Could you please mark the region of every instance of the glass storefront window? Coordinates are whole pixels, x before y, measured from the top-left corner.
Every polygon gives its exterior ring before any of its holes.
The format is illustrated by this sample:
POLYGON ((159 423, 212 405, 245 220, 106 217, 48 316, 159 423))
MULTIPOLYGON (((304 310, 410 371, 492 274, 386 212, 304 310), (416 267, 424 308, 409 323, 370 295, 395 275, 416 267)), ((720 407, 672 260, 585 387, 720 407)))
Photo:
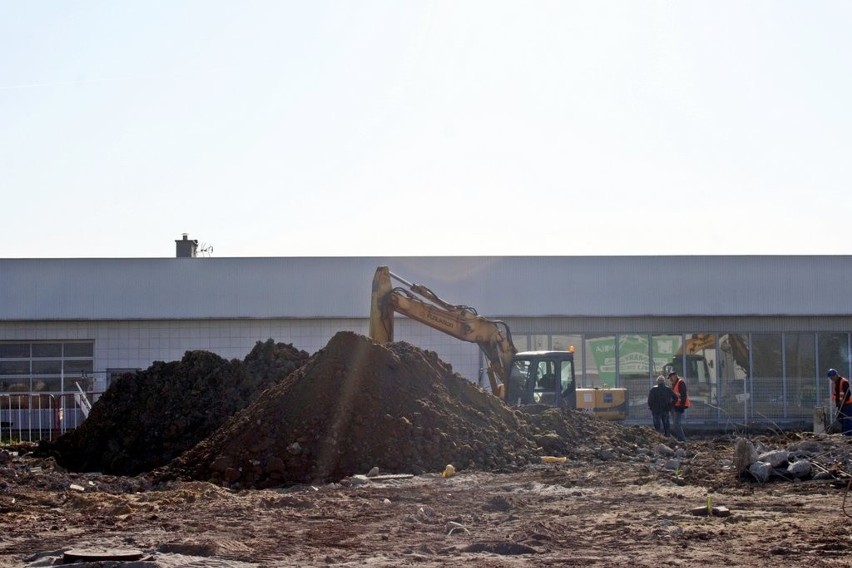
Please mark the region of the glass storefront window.
POLYGON ((573 346, 576 351, 581 344, 582 336, 578 335, 560 335, 556 334, 551 337, 553 351, 554 350, 566 351, 573 346))
POLYGON ((0 359, 23 358, 30 358, 30 343, 2 343, 0 346, 0 359))
POLYGON ((702 332, 685 334, 683 346, 677 351, 673 360, 674 369, 686 382, 691 405, 689 415, 691 419, 713 419, 717 416, 716 405, 718 396, 717 367, 717 337, 714 333, 702 332))
POLYGON ((94 371, 92 367, 93 363, 91 360, 65 360, 63 366, 66 377, 79 378, 83 373, 90 374, 94 371))
POLYGON ((541 334, 532 335, 532 345, 531 350, 536 351, 549 350, 549 335, 541 334))
POLYGON ((628 407, 629 415, 637 418, 650 416, 650 412, 647 406, 647 398, 649 389, 651 385, 650 372, 650 351, 649 336, 644 334, 625 334, 617 336, 618 344, 618 376, 616 385, 627 389, 628 407))
POLYGON ((93 348, 94 344, 90 342, 83 343, 64 343, 64 357, 93 357, 93 348))
POLYGON ((83 380, 84 375, 92 375, 94 367, 94 342, 48 342, 0 342, 0 392, 64 392, 75 390, 74 382, 83 380))
POLYGON ((848 376, 849 372, 849 368, 848 338, 846 333, 818 333, 818 353, 820 368, 818 372, 820 377, 825 377, 826 371, 830 368, 835 368, 842 376, 848 376))
POLYGON ((818 359, 819 363, 818 376, 822 385, 818 392, 819 396, 818 405, 830 404, 830 392, 831 382, 826 377, 826 373, 829 368, 835 368, 842 376, 849 377, 849 366, 848 335, 844 333, 819 333, 817 341, 818 347, 818 359))
POLYGON ((618 371, 619 379, 636 378, 640 378, 647 381, 650 376, 650 363, 649 336, 642 334, 618 335, 618 371))
POLYGON ((0 360, 0 375, 26 375, 30 374, 30 363, 28 360, 22 361, 6 361, 0 360))
POLYGON ((655 377, 661 374, 667 376, 669 372, 674 366, 675 362, 678 362, 679 368, 682 368, 682 354, 683 336, 667 334, 665 335, 653 335, 651 338, 652 375, 655 377))
POLYGON ((32 363, 32 370, 33 374, 60 374, 62 371, 62 360, 34 360, 32 363))
POLYGON ((783 374, 782 335, 778 333, 756 333, 751 336, 752 382, 751 387, 752 409, 757 417, 765 417, 771 419, 784 417, 786 411, 785 406, 785 384, 783 374))
POLYGON ((615 335, 588 335, 585 341, 585 373, 583 387, 601 387, 606 386, 615 387, 616 360, 615 335))
POLYGON ((747 381, 749 370, 749 357, 748 336, 744 334, 720 334, 719 339, 718 357, 716 366, 719 379, 718 390, 718 406, 721 412, 720 419, 725 420, 744 421, 750 415, 747 390, 747 381))
POLYGON ((34 343, 32 346, 32 358, 40 358, 51 357, 58 358, 62 357, 62 343, 34 343))
POLYGON ((32 390, 36 392, 62 392, 61 378, 51 378, 41 377, 43 378, 33 379, 32 386, 32 390))
POLYGON ((849 335, 845 333, 724 333, 694 332, 682 335, 676 334, 592 334, 588 335, 548 334, 523 335, 515 338, 516 346, 523 350, 530 344, 529 350, 545 349, 562 350, 574 345, 578 387, 627 387, 631 419, 643 420, 647 414, 645 398, 657 375, 674 370, 686 379, 692 406, 689 417, 709 423, 717 421, 738 423, 783 420, 812 421, 814 406, 826 405, 829 394, 828 384, 823 375, 830 366, 848 376, 850 363, 849 335))
POLYGON ((787 394, 786 399, 788 411, 788 417, 807 420, 813 416, 813 409, 817 404, 817 391, 816 387, 818 374, 816 367, 816 342, 814 333, 786 333, 784 337, 786 377, 787 394))

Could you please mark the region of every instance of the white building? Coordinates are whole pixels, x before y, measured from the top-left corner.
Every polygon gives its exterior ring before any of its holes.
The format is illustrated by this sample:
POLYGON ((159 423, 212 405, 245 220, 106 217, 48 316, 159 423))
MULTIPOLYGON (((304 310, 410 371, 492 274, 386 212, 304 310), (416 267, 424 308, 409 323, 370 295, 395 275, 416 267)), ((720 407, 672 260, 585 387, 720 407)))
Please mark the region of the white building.
MULTIPOLYGON (((102 259, 0 259, 0 392, 70 393, 80 381, 89 391, 103 392, 114 373, 147 368, 153 362, 179 360, 187 350, 208 350, 227 358, 244 358, 258 340, 274 339, 314 354, 338 331, 349 330, 367 335, 372 278, 377 266, 385 265, 410 282, 425 285, 446 301, 475 307, 481 315, 507 322, 518 350, 575 347, 578 386, 625 385, 631 392, 631 420, 647 421, 644 396, 665 364, 673 365, 684 375, 695 403, 689 418, 692 423, 794 422, 812 420, 814 406, 824 404, 828 395, 827 367, 850 376, 852 259, 846 256, 416 257, 204 258, 195 256, 196 240, 176 240, 176 258, 102 259)), ((396 338, 435 352, 462 375, 485 386, 481 370, 485 364, 476 347, 401 317, 396 325, 396 338)))

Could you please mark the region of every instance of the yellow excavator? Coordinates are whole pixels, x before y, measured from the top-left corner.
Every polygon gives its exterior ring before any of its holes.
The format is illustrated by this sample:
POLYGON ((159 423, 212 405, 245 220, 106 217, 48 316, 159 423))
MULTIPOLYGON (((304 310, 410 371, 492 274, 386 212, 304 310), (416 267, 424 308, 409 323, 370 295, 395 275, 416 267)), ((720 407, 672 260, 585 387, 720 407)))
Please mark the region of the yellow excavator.
POLYGON ((487 373, 492 393, 511 404, 544 404, 582 410, 606 419, 619 420, 627 417, 626 389, 576 389, 573 347, 565 351, 531 351, 519 353, 514 345, 509 327, 505 322, 480 316, 473 307, 446 302, 426 286, 414 284, 393 273, 385 266, 379 266, 373 278, 369 334, 373 340, 382 344, 394 341, 394 314, 398 313, 464 341, 477 343, 487 360, 487 373), (394 287, 393 280, 402 285, 394 287))

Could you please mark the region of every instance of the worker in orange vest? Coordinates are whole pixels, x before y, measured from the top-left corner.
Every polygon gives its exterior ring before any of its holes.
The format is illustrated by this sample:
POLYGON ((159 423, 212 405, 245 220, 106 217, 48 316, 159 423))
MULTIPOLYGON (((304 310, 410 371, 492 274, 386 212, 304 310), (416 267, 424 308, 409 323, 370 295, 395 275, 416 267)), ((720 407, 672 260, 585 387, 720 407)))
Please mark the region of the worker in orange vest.
POLYGON ((839 420, 842 433, 847 436, 852 436, 852 392, 850 392, 850 381, 846 378, 841 376, 834 368, 828 370, 827 376, 832 382, 832 398, 837 409, 837 419, 839 420))
POLYGON ((674 435, 680 441, 685 443, 686 439, 683 428, 683 421, 686 409, 690 407, 690 402, 688 398, 687 386, 683 378, 679 377, 675 371, 669 373, 668 377, 671 382, 673 395, 673 423, 672 427, 674 435))

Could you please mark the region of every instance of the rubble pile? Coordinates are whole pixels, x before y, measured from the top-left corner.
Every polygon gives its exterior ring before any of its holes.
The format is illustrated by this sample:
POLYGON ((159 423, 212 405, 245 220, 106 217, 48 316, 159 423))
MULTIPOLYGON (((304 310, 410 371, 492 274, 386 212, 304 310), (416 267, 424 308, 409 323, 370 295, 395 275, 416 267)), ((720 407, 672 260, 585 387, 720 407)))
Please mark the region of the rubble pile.
POLYGON ((520 407, 523 419, 532 426, 533 438, 544 454, 567 456, 573 459, 584 459, 606 457, 610 455, 619 456, 633 455, 637 447, 650 448, 664 439, 652 429, 640 426, 628 426, 621 423, 602 420, 588 413, 561 409, 543 405, 530 405, 520 407))
POLYGON ((196 479, 230 483, 245 487, 261 487, 337 479, 378 466, 384 473, 419 473, 443 469, 450 462, 465 467, 498 468, 530 461, 537 451, 528 426, 514 411, 463 378, 433 354, 401 342, 385 347, 352 332, 340 332, 293 375, 266 392, 209 438, 179 458, 170 469, 196 479))
POLYGON ((148 370, 118 379, 96 403, 83 425, 53 442, 41 442, 36 454, 53 457, 60 466, 79 472, 101 472, 113 475, 134 475, 155 471, 162 477, 207 480, 233 487, 267 487, 337 480, 378 467, 382 473, 418 473, 443 470, 448 463, 459 469, 503 471, 538 462, 544 454, 579 459, 616 455, 632 455, 637 444, 648 447, 658 439, 653 430, 607 422, 579 412, 540 406, 512 408, 456 373, 434 353, 400 342, 384 346, 353 332, 340 332, 312 357, 288 344, 260 341, 244 360, 225 360, 207 351, 190 351, 179 362, 156 362, 148 370))
POLYGON ((848 479, 852 473, 852 453, 849 448, 838 447, 837 440, 841 437, 822 434, 809 439, 794 440, 785 447, 775 448, 759 440, 752 441, 744 438, 736 439, 734 463, 739 477, 744 480, 752 480, 763 483, 773 480, 781 480, 794 481, 806 479, 848 479))
POLYGON ((276 343, 271 339, 264 342, 258 342, 244 360, 226 360, 208 351, 188 351, 178 362, 156 362, 146 370, 133 375, 126 375, 115 381, 94 405, 88 418, 76 429, 51 442, 41 442, 36 454, 53 456, 60 465, 75 471, 97 471, 117 475, 135 475, 164 465, 212 433, 236 412, 244 408, 266 388, 282 380, 306 361, 310 355, 287 344, 276 343))
POLYGON ((376 468, 383 473, 419 473, 442 471, 448 463, 460 468, 503 470, 538 461, 544 453, 569 454, 599 442, 597 434, 614 434, 620 427, 577 412, 543 408, 531 413, 512 408, 457 374, 435 354, 401 342, 383 346, 352 332, 340 332, 293 375, 263 393, 254 403, 225 424, 221 429, 167 467, 169 475, 221 483, 234 487, 266 487, 334 480, 376 468))

